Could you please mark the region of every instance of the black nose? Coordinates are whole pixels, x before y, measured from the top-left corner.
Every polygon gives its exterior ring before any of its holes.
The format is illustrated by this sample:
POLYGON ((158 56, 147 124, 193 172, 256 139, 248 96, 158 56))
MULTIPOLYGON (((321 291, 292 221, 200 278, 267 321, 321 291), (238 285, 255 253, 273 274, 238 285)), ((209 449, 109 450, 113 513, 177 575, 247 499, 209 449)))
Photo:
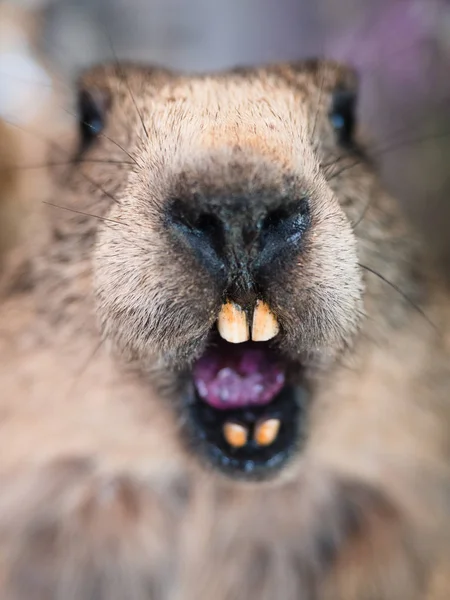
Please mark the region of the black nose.
POLYGON ((309 199, 303 197, 298 199, 284 199, 272 207, 267 202, 248 201, 244 198, 222 200, 215 198, 210 201, 195 202, 195 199, 174 199, 169 206, 169 225, 179 242, 193 252, 199 263, 223 286, 239 281, 242 287, 252 286, 259 276, 278 263, 285 265, 289 260, 296 257, 301 250, 305 234, 311 223, 309 199))

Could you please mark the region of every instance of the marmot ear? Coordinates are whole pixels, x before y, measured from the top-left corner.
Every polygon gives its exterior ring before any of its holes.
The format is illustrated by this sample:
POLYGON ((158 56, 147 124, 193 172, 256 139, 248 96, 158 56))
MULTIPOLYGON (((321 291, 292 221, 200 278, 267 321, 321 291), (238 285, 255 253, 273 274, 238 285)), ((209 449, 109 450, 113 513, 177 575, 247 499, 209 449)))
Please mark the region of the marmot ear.
POLYGON ((342 62, 329 59, 312 58, 299 61, 295 61, 281 66, 281 74, 292 82, 301 85, 305 83, 306 77, 310 86, 312 81, 316 87, 327 93, 331 93, 336 88, 357 91, 359 84, 359 79, 357 71, 349 65, 342 62))
POLYGON ((108 112, 111 105, 111 96, 107 90, 93 87, 91 88, 83 86, 78 88, 77 99, 77 111, 79 135, 79 154, 85 152, 93 143, 105 127, 108 112))

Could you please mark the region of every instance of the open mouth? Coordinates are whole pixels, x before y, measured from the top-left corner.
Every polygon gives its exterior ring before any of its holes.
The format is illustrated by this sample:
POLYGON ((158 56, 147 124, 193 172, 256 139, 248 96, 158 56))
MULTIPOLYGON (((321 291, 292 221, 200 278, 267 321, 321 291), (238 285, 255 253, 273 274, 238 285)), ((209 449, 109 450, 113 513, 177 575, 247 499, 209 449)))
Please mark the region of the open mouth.
MULTIPOLYGON (((255 337, 268 338, 271 334, 253 335, 253 341, 246 340, 247 336, 222 325, 219 317, 218 332, 214 330, 204 353, 195 363, 192 370, 193 396, 189 406, 189 423, 194 442, 213 464, 230 475, 248 478, 266 478, 283 466, 296 450, 301 442, 301 424, 305 401, 305 391, 300 384, 302 378, 301 367, 292 363, 279 352, 271 339, 254 341, 255 337)), ((271 324, 271 331, 278 333, 278 329, 271 324)))

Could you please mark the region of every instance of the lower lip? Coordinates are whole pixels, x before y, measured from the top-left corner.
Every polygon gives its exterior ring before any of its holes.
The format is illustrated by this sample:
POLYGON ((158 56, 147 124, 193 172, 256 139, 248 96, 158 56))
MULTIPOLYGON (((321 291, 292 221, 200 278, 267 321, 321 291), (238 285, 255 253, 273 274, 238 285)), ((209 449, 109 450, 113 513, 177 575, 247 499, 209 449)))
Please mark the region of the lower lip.
POLYGON ((301 432, 303 418, 306 408, 306 390, 285 386, 281 391, 270 403, 225 411, 218 410, 206 403, 195 393, 190 402, 186 414, 187 440, 192 450, 211 466, 231 477, 257 481, 268 479, 274 476, 301 446, 303 437, 301 432), (238 449, 230 448, 224 439, 222 433, 223 424, 228 420, 244 423, 251 430, 258 420, 276 417, 282 424, 279 435, 273 444, 263 448, 250 444, 238 449))

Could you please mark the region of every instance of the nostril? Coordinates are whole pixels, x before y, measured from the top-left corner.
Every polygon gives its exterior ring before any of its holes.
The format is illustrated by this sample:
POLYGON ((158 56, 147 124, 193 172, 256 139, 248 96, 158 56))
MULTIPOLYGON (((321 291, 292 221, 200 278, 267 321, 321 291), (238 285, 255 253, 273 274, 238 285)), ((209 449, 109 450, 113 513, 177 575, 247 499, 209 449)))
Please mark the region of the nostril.
POLYGON ((212 214, 202 213, 195 219, 194 227, 200 235, 204 235, 210 239, 211 244, 215 246, 219 252, 223 249, 224 241, 224 233, 222 224, 218 217, 212 214))
POLYGON ((258 219, 255 211, 244 211, 237 205, 222 211, 213 203, 206 203, 201 199, 174 199, 167 204, 167 228, 181 246, 195 256, 197 260, 215 279, 219 286, 235 284, 239 289, 236 295, 241 295, 244 289, 248 290, 253 289, 253 275, 264 276, 263 268, 272 266, 275 261, 287 261, 297 256, 303 242, 304 235, 311 222, 309 199, 303 197, 298 199, 284 199, 283 203, 266 213, 262 219, 258 219))
POLYGON ((309 216, 309 202, 307 198, 302 198, 302 199, 278 208, 271 211, 267 214, 262 223, 262 228, 263 232, 273 231, 276 229, 287 229, 296 230, 302 225, 305 218, 309 216))
POLYGON ((303 237, 310 225, 311 220, 310 211, 310 207, 308 198, 302 198, 282 206, 275 209, 266 215, 261 225, 260 242, 260 252, 257 263, 261 266, 267 264, 278 258, 282 258, 286 257, 286 253, 293 254, 300 248, 303 237))
POLYGON ((191 250, 202 265, 215 275, 220 272, 225 270, 225 263, 224 259, 225 251, 225 237, 223 225, 220 220, 216 215, 205 212, 200 212, 188 206, 180 200, 175 200, 170 204, 169 217, 169 221, 170 229, 175 233, 178 240, 191 250))

